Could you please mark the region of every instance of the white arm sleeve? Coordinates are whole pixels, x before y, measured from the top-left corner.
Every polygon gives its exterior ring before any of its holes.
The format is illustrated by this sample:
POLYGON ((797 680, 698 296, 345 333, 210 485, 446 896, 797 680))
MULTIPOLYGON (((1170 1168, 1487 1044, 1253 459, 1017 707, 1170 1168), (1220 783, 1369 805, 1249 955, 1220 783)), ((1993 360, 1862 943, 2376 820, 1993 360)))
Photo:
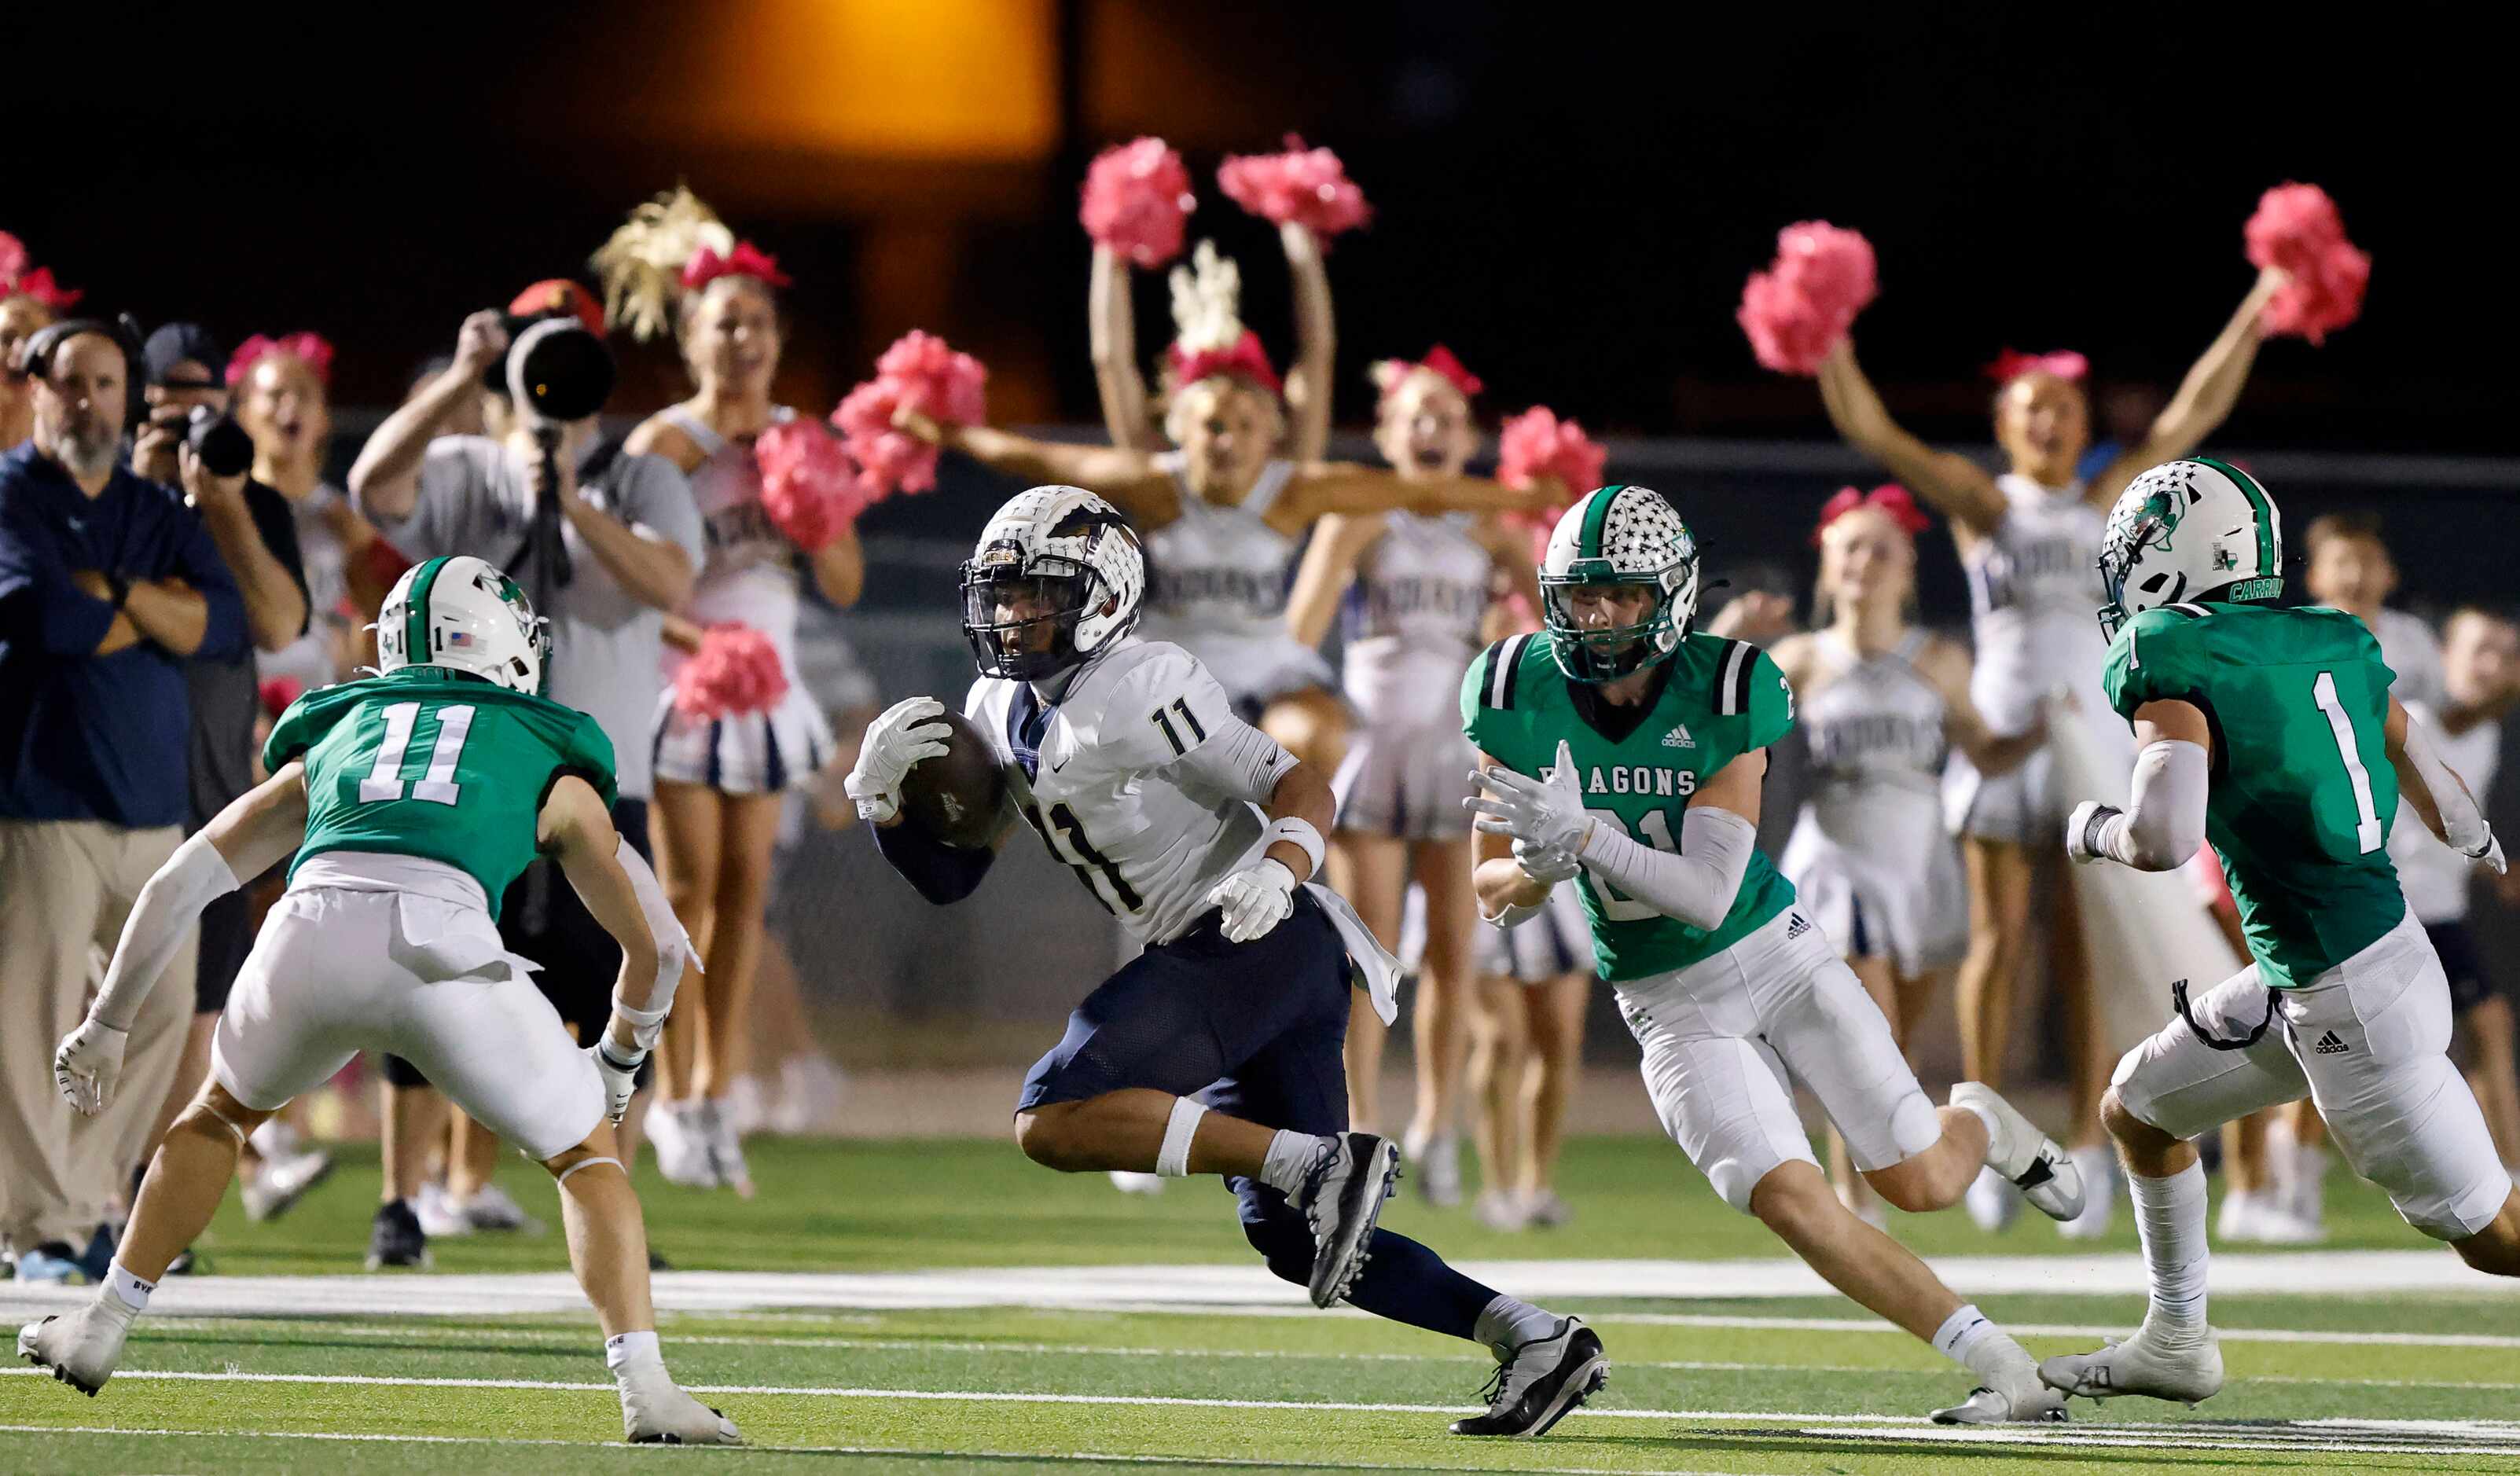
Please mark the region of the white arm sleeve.
POLYGON ((1609 824, 1594 824, 1579 857, 1586 866, 1656 911, 1698 929, 1713 929, 1730 912, 1756 845, 1756 827, 1743 817, 1711 805, 1688 808, 1684 818, 1681 849, 1677 855, 1638 843, 1609 824))
POLYGON ((203 907, 241 885, 230 867, 203 832, 188 837, 144 886, 130 914, 89 1017, 117 1031, 128 1031, 140 1007, 179 948, 191 944, 191 929, 203 907))
POLYGON ((698 960, 688 933, 674 913, 649 864, 625 838, 617 842, 616 859, 628 875, 655 944, 658 963, 653 986, 644 1007, 634 1007, 616 994, 612 1005, 634 1027, 634 1039, 642 1049, 651 1048, 670 1008, 685 967, 698 967, 698 960))
POLYGON ((2202 746, 2186 740, 2161 739, 2146 746, 2138 756, 2134 771, 2131 803, 2126 813, 2107 815, 2096 827, 2092 849, 2134 869, 2165 872, 2184 865, 2204 843, 2209 783, 2209 757, 2202 746))
POLYGON ((1297 763, 1295 757, 1263 732, 1235 716, 1209 719, 1214 731, 1189 753, 1166 768, 1176 779, 1192 781, 1192 786, 1265 806, 1281 781, 1297 763))
POLYGON ((2493 840, 2490 826, 2463 783, 2440 758, 2429 738, 2428 725, 2410 709, 2407 715, 2404 753, 2429 792, 2442 822, 2442 836, 2449 845, 2470 856, 2482 856, 2493 840))

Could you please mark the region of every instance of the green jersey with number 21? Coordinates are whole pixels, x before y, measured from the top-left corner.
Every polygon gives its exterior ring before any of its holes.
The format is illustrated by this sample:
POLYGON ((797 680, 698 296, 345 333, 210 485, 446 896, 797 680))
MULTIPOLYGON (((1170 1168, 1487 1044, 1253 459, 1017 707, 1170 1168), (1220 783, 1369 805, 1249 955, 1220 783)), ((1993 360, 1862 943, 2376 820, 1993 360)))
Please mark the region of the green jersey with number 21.
POLYGON ((2213 745, 2207 833, 2222 863, 2263 981, 2273 988, 2299 987, 2371 944, 2401 921, 2407 905, 2385 844, 2398 807, 2398 783, 2384 744, 2393 674, 2371 633, 2353 615, 2330 608, 2183 603, 2147 610, 2127 621, 2109 649, 2102 684, 2113 708, 2130 721, 2145 702, 2176 699, 2202 708, 2212 726, 2213 745))
MULTIPOLYGON (((1502 765, 1536 778, 1553 766, 1559 741, 1568 743, 1589 812, 1642 843, 1677 853, 1685 811, 1699 785, 1736 758, 1773 745, 1793 726, 1793 694, 1781 672, 1765 653, 1749 644, 1694 632, 1655 668, 1660 685, 1642 708, 1611 706, 1563 674, 1546 635, 1515 636, 1492 647, 1468 668, 1461 696, 1464 731, 1478 749, 1502 765)), ((1763 853, 1754 852, 1730 914, 1712 931, 1693 928, 1623 894, 1588 870, 1576 880, 1592 930, 1599 977, 1614 983, 1675 970, 1718 954, 1791 905, 1795 891, 1763 853)))
POLYGON ((282 717, 266 743, 264 761, 271 770, 302 756, 309 808, 304 841, 291 868, 327 851, 368 851, 426 858, 459 868, 480 883, 495 918, 504 893, 536 854, 539 813, 554 783, 572 774, 592 784, 608 807, 615 800, 614 750, 594 719, 555 701, 425 666, 411 666, 384 676, 324 688, 300 697, 282 717))

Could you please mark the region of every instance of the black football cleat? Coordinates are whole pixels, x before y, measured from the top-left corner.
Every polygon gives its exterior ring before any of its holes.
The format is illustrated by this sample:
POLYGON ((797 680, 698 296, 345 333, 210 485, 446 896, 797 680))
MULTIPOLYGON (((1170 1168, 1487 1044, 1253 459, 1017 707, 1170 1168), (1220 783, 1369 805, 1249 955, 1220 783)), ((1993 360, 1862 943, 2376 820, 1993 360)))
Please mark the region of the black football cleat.
POLYGON ((373 1219, 371 1245, 365 1264, 369 1272, 389 1269, 428 1269, 434 1262, 415 1212, 407 1201, 397 1199, 382 1205, 373 1219))
POLYGON ((1316 1239, 1316 1256, 1307 1287, 1315 1307, 1330 1308, 1348 1293, 1370 1256, 1370 1244, 1383 1205, 1398 1180, 1398 1147, 1388 1140, 1370 1134, 1347 1132, 1331 1135, 1310 1167, 1295 1207, 1305 1215, 1316 1239))
POLYGON ((1550 1335, 1508 1349, 1483 1394, 1491 1400, 1487 1413, 1455 1421, 1450 1428, 1453 1434, 1479 1437, 1537 1438, 1606 1384, 1610 1365, 1598 1335, 1578 1319, 1569 1317, 1550 1335))

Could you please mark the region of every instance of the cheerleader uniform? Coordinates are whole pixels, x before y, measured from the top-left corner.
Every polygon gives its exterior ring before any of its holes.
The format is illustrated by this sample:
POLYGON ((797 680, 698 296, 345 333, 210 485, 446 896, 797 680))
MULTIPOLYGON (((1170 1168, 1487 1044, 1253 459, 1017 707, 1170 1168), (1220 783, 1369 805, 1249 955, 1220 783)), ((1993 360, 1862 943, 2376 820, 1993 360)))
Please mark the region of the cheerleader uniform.
MULTIPOLYGON (((2116 717, 2099 685, 2106 648, 2095 617, 2103 597, 2095 564, 2107 514, 2085 501, 2082 482, 2054 489, 2009 472, 1995 481, 2008 508, 1991 535, 1975 542, 1961 557, 1971 596, 1975 663, 1970 697, 1993 733, 2009 736, 2032 728, 2045 695, 2060 687, 2076 694, 2080 720, 2102 755, 2111 783, 2125 783, 2134 759, 2130 729, 2116 717)), ((1944 788, 1945 821, 1956 833, 2051 848, 2075 798, 2060 793, 2050 750, 2044 748, 2002 776, 1983 777, 1963 755, 1953 756, 1944 788)))
POLYGON ((1469 533, 1471 514, 1426 516, 1398 512, 1386 514, 1385 530, 1363 555, 1346 604, 1343 691, 1359 721, 1333 781, 1336 829, 1414 840, 1454 838, 1468 833, 1470 817, 1462 804, 1477 755, 1461 729, 1459 692, 1468 663, 1480 649, 1479 624, 1489 602, 1490 555, 1469 533))
POLYGON ((1149 581, 1140 633, 1148 640, 1172 642, 1192 653, 1223 686, 1239 715, 1254 722, 1270 701, 1293 692, 1331 685, 1331 672, 1319 652, 1296 642, 1284 627, 1284 605, 1299 541, 1267 524, 1265 514, 1293 475, 1293 463, 1272 460, 1238 507, 1218 507, 1192 490, 1184 473, 1185 459, 1177 452, 1157 456, 1154 465, 1175 478, 1181 511, 1175 520, 1144 535, 1149 581))
MULTIPOLYGON (((686 655, 669 648, 664 660, 666 681, 652 728, 654 776, 658 782, 702 785, 726 793, 773 793, 807 783, 831 756, 835 746, 828 722, 801 679, 794 650, 800 595, 795 547, 773 523, 760 504, 761 479, 750 445, 729 441, 680 406, 661 415, 701 449, 705 458, 690 474, 691 487, 703 520, 705 554, 686 614, 703 626, 739 621, 762 633, 778 651, 788 689, 769 711, 708 719, 686 715, 674 707, 672 676, 686 655)), ((781 406, 773 415, 778 423, 793 419, 793 411, 781 406)))
POLYGON ((1888 957, 1901 976, 1915 978, 1957 962, 1966 946, 1967 897, 1957 846, 1938 823, 1939 776, 1945 759, 1947 702, 1913 665, 1929 637, 1914 629, 1891 651, 1860 656, 1832 630, 1813 638, 1837 674, 1800 704, 1799 723, 1812 753, 1814 784, 1779 863, 1802 904, 1848 957, 1888 957))

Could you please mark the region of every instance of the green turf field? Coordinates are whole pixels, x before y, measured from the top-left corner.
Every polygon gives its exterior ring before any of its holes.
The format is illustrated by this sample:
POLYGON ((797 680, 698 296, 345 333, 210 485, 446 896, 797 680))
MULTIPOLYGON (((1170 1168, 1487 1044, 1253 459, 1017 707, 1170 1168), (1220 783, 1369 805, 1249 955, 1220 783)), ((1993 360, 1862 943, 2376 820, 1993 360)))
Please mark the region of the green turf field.
MULTIPOLYGON (((657 1462, 709 1470, 1254 1468, 1752 1472, 2396 1469, 2520 1471, 2520 1424, 2507 1415, 2520 1376, 2520 1300, 2479 1281, 2473 1292, 2377 1297, 2319 1284, 2352 1259, 2303 1262, 2299 1293, 2217 1298, 2231 1384, 2203 1409, 2077 1402, 2075 1425, 2028 1432, 1935 1431, 1917 1416, 1966 1392, 1966 1374, 1841 1301, 1812 1297, 1564 1301, 1597 1322, 1617 1365, 1608 1391, 1539 1443, 1469 1443, 1444 1433, 1449 1418, 1473 1407, 1490 1364, 1475 1348, 1370 1319, 1282 1308, 790 1310, 767 1292, 752 1309, 669 1314, 662 1321, 670 1366, 742 1423, 752 1451, 628 1451, 587 1314, 436 1317, 397 1314, 145 1319, 120 1374, 93 1403, 25 1369, 0 1380, 0 1472, 585 1471, 657 1462)), ((1248 1261, 1222 1191, 1192 1181, 1150 1202, 1030 1167, 1004 1143, 763 1144, 754 1202, 643 1183, 657 1244, 683 1268, 813 1273, 1248 1261)), ((1564 1185, 1580 1217, 1568 1230, 1508 1236, 1404 1199, 1386 1221, 1460 1259, 1776 1258, 1762 1230, 1718 1204, 1666 1142, 1602 1139, 1574 1145, 1564 1185)), ((373 1154, 350 1154, 335 1178, 284 1222, 250 1227, 229 1205, 203 1247, 224 1277, 356 1273, 375 1186, 373 1154)), ((2040 1354, 2086 1348, 2140 1315, 2138 1297, 2028 1293, 1979 1298, 2040 1354)), ((1954 1213, 1893 1227, 1926 1254, 2084 1254, 2031 1220, 1990 1240, 1954 1213)), ((440 1273, 555 1272, 565 1265, 557 1233, 440 1243, 440 1273)), ((2330 1189, 2336 1248, 2419 1249, 2373 1192, 2341 1177, 2330 1189)), ((556 1218, 551 1191, 520 1166, 501 1178, 527 1207, 556 1218)), ((414 1273, 392 1286, 422 1295, 431 1277, 414 1273)))

